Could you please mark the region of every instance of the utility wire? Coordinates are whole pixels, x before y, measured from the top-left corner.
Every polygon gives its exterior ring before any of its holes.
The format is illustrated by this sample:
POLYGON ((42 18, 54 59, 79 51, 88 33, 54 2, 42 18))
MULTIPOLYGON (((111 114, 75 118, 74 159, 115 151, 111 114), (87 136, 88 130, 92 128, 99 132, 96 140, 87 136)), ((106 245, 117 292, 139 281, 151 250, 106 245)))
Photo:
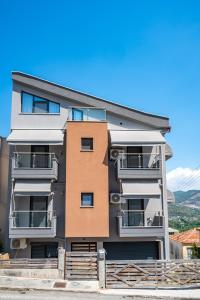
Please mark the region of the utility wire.
POLYGON ((190 177, 186 178, 185 179, 182 183, 181 186, 187 185, 189 183, 195 179, 200 175, 200 169, 194 169, 194 171, 192 175, 190 177))
POLYGON ((181 185, 180 184, 178 188, 181 190, 186 189, 190 187, 191 187, 191 185, 200 179, 200 173, 197 177, 196 173, 194 178, 194 176, 189 177, 188 181, 181 185))
MULTIPOLYGON (((188 178, 186 178, 182 181, 181 182, 181 177, 178 181, 177 185, 177 189, 183 188, 182 187, 182 186, 188 183, 188 178)), ((198 170, 199 173, 200 171, 199 167, 200 169, 200 164, 193 170, 196 171, 198 170)), ((196 178, 196 174, 194 174, 190 176, 189 179, 189 180, 194 178, 195 176, 196 178)))
POLYGON ((192 185, 200 180, 200 175, 198 176, 191 181, 186 184, 182 187, 182 189, 186 189, 189 190, 189 189, 192 185))
MULTIPOLYGON (((182 186, 186 183, 188 182, 188 178, 183 179, 182 181, 181 177, 178 182, 178 187, 181 186, 182 186)), ((193 173, 189 178, 190 179, 195 177, 197 175, 193 173)), ((199 169, 200 165, 198 166, 194 169, 194 171, 199 170, 200 171, 200 169, 199 169)))

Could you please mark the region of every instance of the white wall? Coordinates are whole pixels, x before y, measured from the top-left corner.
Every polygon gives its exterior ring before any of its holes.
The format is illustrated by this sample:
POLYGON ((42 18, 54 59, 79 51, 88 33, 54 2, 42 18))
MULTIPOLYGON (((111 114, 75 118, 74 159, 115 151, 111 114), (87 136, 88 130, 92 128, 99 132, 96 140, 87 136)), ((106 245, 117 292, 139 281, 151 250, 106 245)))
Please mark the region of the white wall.
MULTIPOLYGON (((66 99, 59 97, 55 97, 51 95, 29 87, 24 87, 14 83, 13 91, 12 96, 12 104, 11 125, 11 129, 61 129, 65 128, 67 119, 69 114, 69 108, 73 106, 80 106, 84 107, 86 105, 76 102, 75 102, 70 99, 66 99), (60 114, 25 114, 21 113, 21 93, 22 91, 41 97, 43 97, 52 101, 60 103, 60 114)), ((120 116, 107 112, 107 116, 108 126, 109 129, 116 129, 121 130, 128 129, 149 130, 153 128, 142 123, 136 122, 120 116)))

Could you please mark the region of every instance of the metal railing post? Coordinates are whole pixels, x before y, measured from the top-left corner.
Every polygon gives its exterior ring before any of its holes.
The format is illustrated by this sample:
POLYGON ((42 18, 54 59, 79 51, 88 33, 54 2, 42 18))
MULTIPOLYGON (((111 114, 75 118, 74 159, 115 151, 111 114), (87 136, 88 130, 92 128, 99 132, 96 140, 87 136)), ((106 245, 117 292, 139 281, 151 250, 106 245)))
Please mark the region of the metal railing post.
POLYGON ((139 168, 142 168, 141 161, 141 155, 138 155, 139 161, 139 168))
POLYGON ((32 163, 33 168, 35 168, 35 157, 36 159, 35 154, 34 152, 32 155, 33 160, 32 163))

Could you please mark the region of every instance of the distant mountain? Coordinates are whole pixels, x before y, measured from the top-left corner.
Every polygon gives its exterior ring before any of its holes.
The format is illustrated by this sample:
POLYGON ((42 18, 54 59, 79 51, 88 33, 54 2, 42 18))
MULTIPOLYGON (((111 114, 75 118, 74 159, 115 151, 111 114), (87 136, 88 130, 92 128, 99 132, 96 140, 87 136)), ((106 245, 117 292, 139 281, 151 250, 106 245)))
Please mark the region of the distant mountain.
POLYGON ((180 231, 182 231, 190 229, 194 227, 200 227, 200 190, 190 190, 185 192, 183 191, 178 191, 174 192, 175 197, 176 201, 175 204, 169 204, 169 226, 173 228, 177 229, 180 231))
POLYGON ((187 191, 178 191, 174 192, 175 197, 176 201, 176 204, 181 204, 185 206, 200 208, 200 190, 191 190, 187 191))

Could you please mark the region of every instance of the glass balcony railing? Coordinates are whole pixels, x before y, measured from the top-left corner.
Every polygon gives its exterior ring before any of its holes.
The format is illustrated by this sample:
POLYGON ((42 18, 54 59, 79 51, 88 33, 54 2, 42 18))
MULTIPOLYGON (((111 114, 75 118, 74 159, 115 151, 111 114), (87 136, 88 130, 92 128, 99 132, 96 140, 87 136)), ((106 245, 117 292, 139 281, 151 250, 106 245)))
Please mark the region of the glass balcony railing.
POLYGON ((21 169, 19 168, 30 169, 36 169, 45 168, 49 169, 53 167, 53 160, 57 159, 54 153, 38 153, 20 152, 16 152, 18 153, 14 153, 14 168, 21 169))
POLYGON ((163 215, 161 211, 155 211, 135 210, 123 210, 121 215, 122 219, 122 227, 162 227, 163 225, 163 215))
POLYGON ((54 217, 55 219, 55 212, 53 211, 13 211, 11 218, 12 218, 12 227, 15 228, 51 228, 52 226, 52 221, 54 217))
POLYGON ((69 114, 68 119, 70 121, 106 121, 106 110, 101 108, 97 108, 79 107, 74 107, 69 110, 69 114))
POLYGON ((160 155, 156 153, 155 154, 153 153, 121 153, 119 157, 119 165, 120 169, 160 169, 160 155))

